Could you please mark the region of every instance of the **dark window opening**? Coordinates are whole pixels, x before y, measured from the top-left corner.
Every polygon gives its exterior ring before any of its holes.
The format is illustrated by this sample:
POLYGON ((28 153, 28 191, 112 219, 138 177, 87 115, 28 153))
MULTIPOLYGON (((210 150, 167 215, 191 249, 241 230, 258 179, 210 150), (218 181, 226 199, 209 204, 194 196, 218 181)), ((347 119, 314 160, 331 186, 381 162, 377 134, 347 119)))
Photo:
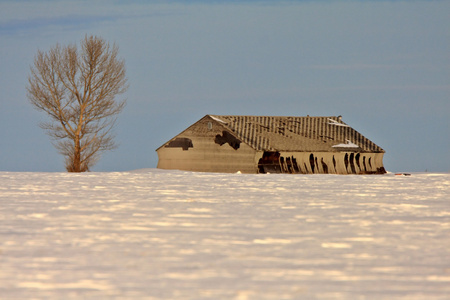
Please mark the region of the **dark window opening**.
POLYGON ((348 158, 348 154, 346 153, 344 157, 344 162, 346 170, 348 170, 349 161, 348 158))
POLYGON ((364 171, 367 171, 366 164, 366 158, 367 157, 363 156, 363 163, 364 171))
POLYGON ((371 161, 371 157, 369 157, 368 162, 370 168, 372 168, 371 161))
POLYGON ((214 140, 216 144, 218 144, 221 146, 227 143, 234 149, 236 150, 239 149, 241 141, 228 132, 227 131, 223 131, 221 136, 220 134, 216 135, 215 140, 214 140))
POLYGON ((355 155, 355 159, 356 165, 357 165, 360 170, 361 168, 360 163, 359 159, 360 161, 360 153, 358 153, 355 155))
POLYGON ((187 138, 176 138, 168 143, 165 147, 170 148, 176 148, 178 147, 183 149, 184 150, 188 150, 188 148, 193 148, 193 144, 191 139, 187 138))
POLYGON ((326 163, 324 162, 323 158, 321 158, 321 162, 324 173, 328 173, 328 167, 326 163))
POLYGON ((291 158, 289 157, 287 157, 286 160, 287 171, 290 173, 294 173, 293 166, 291 160, 291 158))
POLYGON ((293 156, 292 158, 292 162, 293 168, 296 173, 300 173, 300 169, 298 165, 297 166, 297 162, 295 158, 293 156))
POLYGON ((351 172, 354 174, 356 174, 356 171, 354 161, 354 153, 351 153, 350 156, 350 160, 351 172))
POLYGON ((312 173, 314 173, 315 168, 314 155, 312 154, 310 154, 310 164, 312 173))

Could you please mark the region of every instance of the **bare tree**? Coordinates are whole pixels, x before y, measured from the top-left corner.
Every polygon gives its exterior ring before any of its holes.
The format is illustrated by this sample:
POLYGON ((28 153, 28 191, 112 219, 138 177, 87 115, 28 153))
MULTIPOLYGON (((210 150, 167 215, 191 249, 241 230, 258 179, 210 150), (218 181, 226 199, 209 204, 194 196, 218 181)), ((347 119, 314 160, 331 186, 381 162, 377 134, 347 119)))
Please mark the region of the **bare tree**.
POLYGON ((124 108, 126 100, 118 101, 114 98, 127 90, 127 80, 125 74, 125 65, 123 60, 118 58, 118 48, 114 43, 113 47, 103 39, 96 36, 85 36, 80 45, 81 51, 77 49, 76 45, 61 46, 58 44, 47 52, 38 51, 28 79, 29 83, 27 87, 28 97, 31 103, 36 109, 46 112, 51 120, 40 125, 54 140, 54 145, 65 158, 66 169, 70 172, 81 172, 88 171, 98 160, 101 152, 114 149, 116 145, 111 130, 115 123, 117 116, 124 108))

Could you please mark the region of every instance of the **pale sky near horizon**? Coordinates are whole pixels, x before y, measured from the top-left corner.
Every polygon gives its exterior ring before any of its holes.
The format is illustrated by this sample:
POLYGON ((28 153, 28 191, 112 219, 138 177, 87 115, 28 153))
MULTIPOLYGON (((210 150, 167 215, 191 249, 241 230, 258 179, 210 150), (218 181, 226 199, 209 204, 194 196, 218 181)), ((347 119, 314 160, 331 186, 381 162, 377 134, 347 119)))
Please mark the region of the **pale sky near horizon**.
POLYGON ((157 148, 206 114, 229 115, 331 116, 342 115, 345 122, 386 150, 384 165, 389 172, 450 172, 450 1, 325 1, 249 1, 70 1, 8 1, 0 0, 0 171, 65 171, 63 158, 52 145, 51 140, 38 126, 46 115, 33 109, 26 98, 26 87, 30 66, 38 49, 45 51, 57 44, 78 43, 87 34, 98 35, 119 46, 120 56, 125 60, 130 87, 125 95, 129 103, 119 118, 115 130, 119 149, 105 153, 92 171, 121 171, 157 167, 157 148))

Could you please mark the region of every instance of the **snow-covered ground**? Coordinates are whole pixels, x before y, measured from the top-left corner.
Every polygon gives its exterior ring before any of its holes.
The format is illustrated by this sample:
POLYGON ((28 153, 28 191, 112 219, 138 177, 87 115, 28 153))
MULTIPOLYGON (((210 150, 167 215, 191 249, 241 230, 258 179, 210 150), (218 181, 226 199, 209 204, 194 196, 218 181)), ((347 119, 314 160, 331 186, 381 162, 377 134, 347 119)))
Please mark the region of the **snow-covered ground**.
POLYGON ((70 174, 66 173, 20 173, 0 172, 0 299, 297 299, 450 299, 450 174, 419 173, 410 176, 380 175, 369 176, 335 175, 256 175, 195 173, 149 169, 132 172, 70 174))

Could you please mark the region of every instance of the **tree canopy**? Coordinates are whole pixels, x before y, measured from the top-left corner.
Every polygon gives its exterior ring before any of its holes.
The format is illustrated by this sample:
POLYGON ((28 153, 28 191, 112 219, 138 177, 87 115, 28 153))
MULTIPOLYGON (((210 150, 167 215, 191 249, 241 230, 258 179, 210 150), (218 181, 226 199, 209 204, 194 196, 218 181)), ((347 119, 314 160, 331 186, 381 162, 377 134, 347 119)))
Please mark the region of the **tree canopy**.
POLYGON ((126 103, 126 99, 116 100, 117 96, 124 93, 128 87, 124 60, 118 57, 118 48, 115 44, 111 45, 102 38, 93 35, 84 37, 80 44, 80 49, 75 45, 62 46, 58 44, 52 48, 48 52, 38 51, 30 70, 27 89, 29 101, 37 109, 48 114, 49 120, 40 125, 54 141, 54 145, 65 158, 65 165, 68 172, 81 172, 88 171, 97 161, 103 151, 115 149, 116 145, 112 131, 118 115, 123 109, 126 103))

